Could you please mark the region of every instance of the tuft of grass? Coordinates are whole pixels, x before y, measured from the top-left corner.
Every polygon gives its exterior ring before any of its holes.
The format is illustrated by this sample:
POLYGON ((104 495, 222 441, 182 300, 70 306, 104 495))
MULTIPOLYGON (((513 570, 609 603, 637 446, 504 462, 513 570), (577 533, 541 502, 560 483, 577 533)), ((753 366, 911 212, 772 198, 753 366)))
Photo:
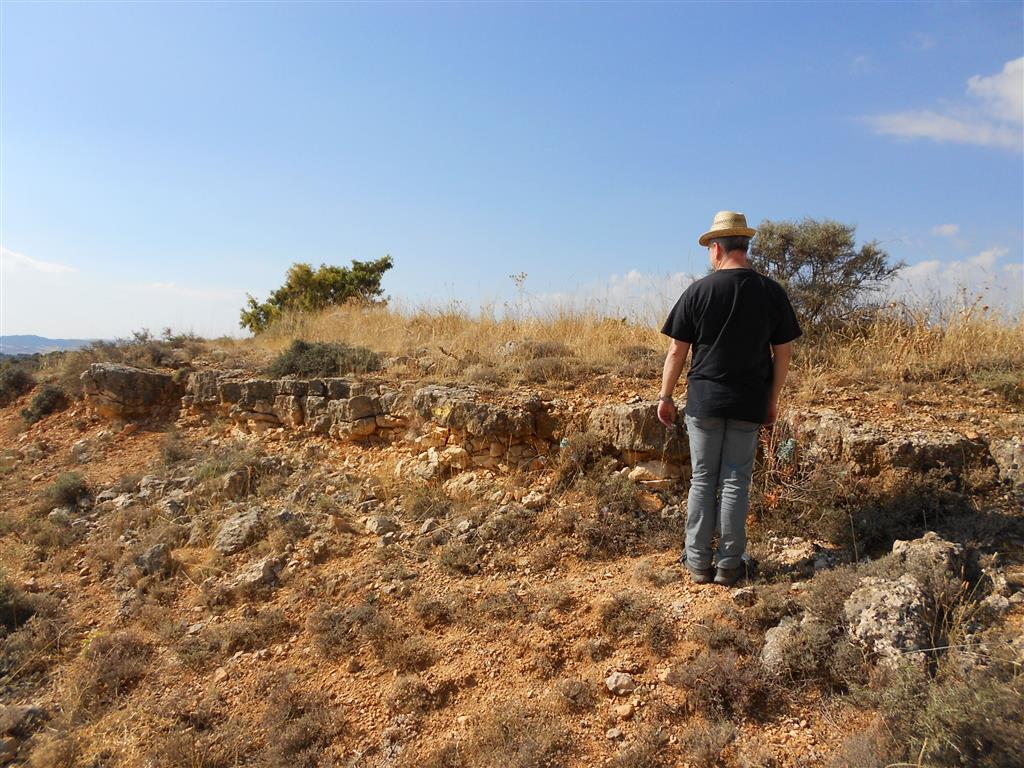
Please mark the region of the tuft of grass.
POLYGON ((518 705, 511 705, 501 708, 482 719, 466 742, 443 745, 431 753, 425 760, 416 763, 423 768, 475 768, 479 766, 498 768, 538 768, 563 764, 560 760, 568 751, 570 742, 565 727, 550 714, 528 709, 518 705))
POLYGON ((381 366, 380 356, 371 350, 361 346, 353 346, 339 342, 310 342, 300 339, 295 339, 288 348, 279 355, 268 368, 268 373, 275 377, 294 375, 304 378, 331 377, 354 373, 364 373, 379 370, 381 366))
POLYGON ((329 658, 334 658, 355 653, 361 644, 368 643, 382 664, 389 668, 404 672, 421 671, 431 666, 435 659, 435 652, 422 637, 399 625, 367 602, 347 609, 332 608, 315 611, 307 621, 307 629, 313 637, 314 645, 320 653, 329 658))
POLYGON ((697 719, 690 723, 682 733, 680 739, 680 745, 687 760, 695 768, 717 768, 721 763, 723 752, 736 736, 736 727, 730 720, 709 721, 704 719, 697 719))
POLYGON ((663 728, 656 726, 648 726, 625 746, 608 764, 612 768, 657 768, 668 765, 665 751, 670 738, 663 728))
POLYGON ((324 764, 325 752, 339 732, 340 723, 325 701, 301 690, 294 676, 286 673, 273 676, 265 685, 270 690, 262 723, 267 732, 273 735, 262 755, 262 764, 266 766, 293 766, 297 768, 318 768, 324 764))
POLYGON ((565 712, 578 713, 590 711, 595 707, 597 699, 594 685, 583 680, 574 678, 560 680, 555 687, 555 695, 560 706, 565 712))
POLYGON ((750 659, 741 658, 733 649, 704 651, 695 657, 674 665, 670 670, 665 682, 686 692, 689 706, 696 711, 714 719, 724 716, 756 716, 765 712, 764 706, 772 692, 770 684, 766 681, 759 664, 750 659))

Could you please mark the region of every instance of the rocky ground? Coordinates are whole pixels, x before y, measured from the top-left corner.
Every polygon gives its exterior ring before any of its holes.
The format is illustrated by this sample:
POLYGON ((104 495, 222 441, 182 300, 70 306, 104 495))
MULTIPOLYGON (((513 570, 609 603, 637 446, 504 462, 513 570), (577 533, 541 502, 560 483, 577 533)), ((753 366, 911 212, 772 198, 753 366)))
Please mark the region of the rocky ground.
POLYGON ((1018 408, 983 390, 834 386, 809 393, 765 439, 755 490, 750 549, 759 573, 732 589, 691 584, 679 563, 688 468, 685 434, 658 425, 651 381, 610 375, 576 385, 507 389, 432 380, 415 359, 394 359, 381 373, 343 379, 266 379, 200 359, 187 374, 97 363, 83 377, 85 399, 26 428, 19 415, 29 396, 0 412, 6 445, 0 457, 0 560, 3 564, 0 763, 39 766, 755 766, 882 765, 910 758, 924 765, 1023 765, 1022 687, 1024 420, 1018 408))

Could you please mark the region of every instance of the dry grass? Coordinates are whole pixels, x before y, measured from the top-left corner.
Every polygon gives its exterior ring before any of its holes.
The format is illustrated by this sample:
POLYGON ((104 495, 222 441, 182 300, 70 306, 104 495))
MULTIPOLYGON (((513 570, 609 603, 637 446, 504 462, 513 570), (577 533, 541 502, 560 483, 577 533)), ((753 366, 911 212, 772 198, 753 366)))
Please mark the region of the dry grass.
MULTIPOLYGON (((558 307, 520 317, 500 317, 486 307, 475 316, 463 310, 403 310, 385 306, 366 308, 345 306, 318 313, 287 315, 253 342, 242 342, 270 352, 280 352, 295 339, 365 344, 386 355, 415 357, 422 349, 440 357, 431 372, 466 372, 487 379, 480 366, 514 367, 524 381, 538 378, 532 370, 538 360, 561 360, 564 371, 606 369, 657 379, 662 351, 667 345, 656 324, 603 317, 596 311, 558 307)), ((831 333, 810 333, 797 344, 794 366, 806 386, 826 382, 891 382, 981 379, 982 386, 991 381, 1000 392, 1004 377, 1024 368, 1024 321, 979 305, 963 306, 950 302, 944 305, 891 304, 870 314, 868 320, 831 333)))

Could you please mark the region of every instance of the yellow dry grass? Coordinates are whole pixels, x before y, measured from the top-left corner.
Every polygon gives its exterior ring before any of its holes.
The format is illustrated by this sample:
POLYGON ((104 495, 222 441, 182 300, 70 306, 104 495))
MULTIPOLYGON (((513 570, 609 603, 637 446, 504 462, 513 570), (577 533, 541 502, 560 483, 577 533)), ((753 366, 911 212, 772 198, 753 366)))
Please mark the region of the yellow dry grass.
MULTIPOLYGON (((474 316, 464 312, 428 310, 403 311, 385 306, 366 308, 343 306, 315 314, 289 314, 252 342, 257 347, 276 353, 296 339, 339 342, 364 346, 388 355, 405 355, 423 348, 440 349, 452 357, 481 364, 497 362, 507 344, 527 340, 540 344, 560 345, 581 362, 600 366, 622 362, 625 349, 646 348, 660 353, 667 349, 668 341, 654 325, 601 317, 597 313, 558 309, 525 317, 501 318, 486 312, 474 316)), ((1024 318, 1014 318, 978 307, 916 307, 894 303, 873 313, 866 321, 840 330, 809 335, 797 343, 793 367, 803 376, 891 382, 957 380, 985 371, 1024 378, 1024 318)))

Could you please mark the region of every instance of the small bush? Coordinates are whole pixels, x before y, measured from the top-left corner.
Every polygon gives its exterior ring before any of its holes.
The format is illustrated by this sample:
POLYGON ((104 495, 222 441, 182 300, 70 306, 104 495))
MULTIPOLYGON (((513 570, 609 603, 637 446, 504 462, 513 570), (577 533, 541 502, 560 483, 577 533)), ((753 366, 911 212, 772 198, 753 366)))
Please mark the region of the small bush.
POLYGON ((171 466, 190 458, 195 454, 180 432, 176 429, 172 429, 165 434, 160 443, 160 451, 161 457, 165 465, 171 466))
POLYGON ((566 679, 558 682, 555 687, 556 696, 561 708, 567 712, 578 713, 592 710, 596 703, 596 694, 594 685, 583 680, 577 679, 566 679))
POLYGON ((307 629, 313 635, 314 645, 325 656, 333 658, 354 652, 361 643, 366 642, 370 644, 381 663, 388 667, 402 672, 421 671, 432 665, 435 659, 435 654, 426 641, 403 628, 368 603, 347 609, 333 609, 313 613, 307 622, 307 629))
POLYGON ((4 573, 0 570, 0 638, 9 633, 18 629, 34 615, 38 608, 38 601, 8 581, 4 573))
POLYGON ((33 398, 28 408, 22 410, 22 415, 27 423, 32 424, 57 411, 67 407, 68 401, 66 394, 60 387, 49 383, 43 385, 33 398))
POLYGON ((709 716, 754 716, 762 713, 771 691, 760 669, 760 665, 749 659, 743 659, 731 649, 706 651, 686 661, 673 665, 666 679, 668 684, 686 691, 689 704, 695 710, 709 716))
POLYGON ((566 445, 559 450, 555 467, 557 490, 565 490, 587 475, 596 465, 601 455, 600 448, 600 440, 590 432, 578 432, 569 435, 566 439, 566 445))
POLYGON ((589 559, 600 559, 639 554, 645 550, 653 549, 657 551, 677 547, 684 534, 682 520, 677 518, 665 518, 645 512, 640 503, 639 488, 635 482, 619 474, 601 470, 585 479, 582 487, 595 497, 593 516, 586 514, 578 516, 572 523, 574 531, 580 542, 582 557, 589 559))
POLYGON ((5 365, 0 371, 0 406, 7 406, 19 397, 32 389, 35 385, 35 381, 31 374, 22 367, 14 365, 5 365))
POLYGON ((298 768, 318 768, 323 765, 324 753, 338 732, 337 723, 325 701, 307 694, 299 689, 293 676, 281 673, 267 683, 270 689, 263 721, 264 728, 272 735, 262 757, 261 763, 268 768, 287 766, 298 768))
POLYGON ((671 619, 651 600, 635 593, 624 592, 616 595, 599 607, 599 615, 602 631, 612 639, 621 640, 635 635, 640 637, 650 649, 661 656, 667 653, 675 639, 675 635, 671 619))
POLYGON ((651 726, 646 728, 639 734, 614 757, 608 765, 612 768, 656 768, 667 765, 665 751, 669 741, 668 735, 661 727, 651 726))
POLYGON ((549 765, 558 765, 557 759, 565 753, 570 742, 565 727, 550 715, 513 705, 502 708, 482 720, 468 741, 455 747, 444 747, 426 763, 430 766, 445 766, 449 768, 467 768, 481 766, 497 768, 538 768, 549 765))
POLYGON ((90 492, 87 481, 78 473, 74 472, 62 473, 58 478, 44 493, 44 501, 48 508, 59 506, 76 506, 81 499, 88 498, 90 492))
POLYGON ((446 596, 435 598, 426 596, 422 593, 418 593, 412 597, 411 607, 414 613, 423 623, 425 627, 430 628, 437 626, 451 624, 458 610, 454 599, 446 596))
POLYGON ((275 377, 294 375, 304 378, 333 377, 351 373, 363 373, 380 370, 381 364, 380 355, 364 347, 352 346, 342 343, 312 342, 296 339, 287 350, 281 353, 268 369, 268 373, 275 377))
POLYGON ((142 679, 148 668, 153 649, 136 633, 127 630, 95 637, 86 646, 77 668, 73 674, 70 688, 73 700, 69 709, 78 716, 94 716, 101 707, 109 705, 127 693, 142 679))
POLYGON ((696 768, 715 768, 721 764, 722 753, 736 736, 736 729, 734 724, 728 720, 710 721, 700 719, 694 721, 685 729, 680 738, 680 746, 688 762, 696 768))
POLYGON ((459 541, 452 541, 441 548, 439 560, 444 567, 455 573, 466 575, 471 575, 479 572, 479 566, 477 562, 476 547, 459 541))
POLYGON ((428 686, 416 675, 404 675, 395 680, 386 698, 386 704, 391 712, 402 714, 423 714, 433 707, 435 699, 428 686))

